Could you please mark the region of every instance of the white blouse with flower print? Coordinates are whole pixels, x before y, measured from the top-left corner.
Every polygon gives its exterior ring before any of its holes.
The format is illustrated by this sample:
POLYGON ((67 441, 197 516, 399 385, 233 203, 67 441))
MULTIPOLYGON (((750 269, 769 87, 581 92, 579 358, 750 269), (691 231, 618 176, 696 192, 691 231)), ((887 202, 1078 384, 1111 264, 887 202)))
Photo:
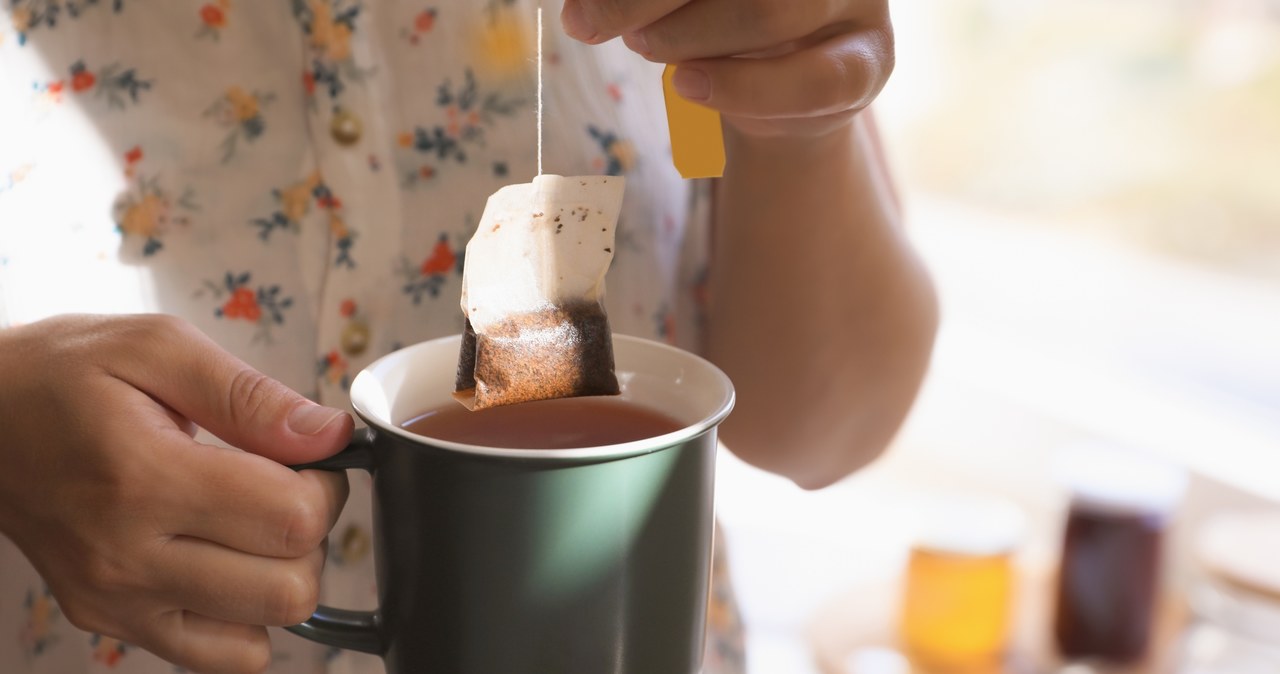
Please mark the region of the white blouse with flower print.
MULTIPOLYGON (((536 171, 533 0, 279 0, 8 0, 0 10, 0 328, 63 313, 165 312, 182 316, 249 363, 325 405, 344 406, 351 376, 372 360, 403 345, 460 331, 458 302, 462 252, 490 194, 504 184, 528 181, 536 171)), ((660 87, 660 71, 616 42, 591 48, 563 38, 549 19, 545 46, 545 168, 548 173, 626 175, 628 187, 609 284, 608 307, 614 330, 697 348, 706 277, 709 215, 706 185, 682 181, 672 168, 660 87)), ((169 672, 182 671, 124 642, 78 631, 66 621, 45 584, 9 541, 0 539, 0 642, 0 672, 169 672)), ((367 479, 353 475, 351 498, 332 536, 324 593, 328 604, 369 609, 374 599, 367 479)), ((721 559, 717 559, 706 673, 735 674, 743 670, 742 632, 721 559)), ((273 672, 382 672, 377 658, 325 649, 275 629, 273 672)), ((559 0, 546 1, 547 17, 558 16, 559 0)))

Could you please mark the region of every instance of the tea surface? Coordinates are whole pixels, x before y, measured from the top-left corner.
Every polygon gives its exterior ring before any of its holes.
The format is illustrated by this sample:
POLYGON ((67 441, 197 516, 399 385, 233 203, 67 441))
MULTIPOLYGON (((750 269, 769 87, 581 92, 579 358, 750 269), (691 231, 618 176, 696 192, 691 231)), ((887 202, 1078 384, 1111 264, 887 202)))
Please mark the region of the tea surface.
POLYGON ((403 424, 405 430, 431 438, 480 446, 515 449, 565 449, 603 446, 650 438, 678 430, 684 425, 666 415, 634 403, 611 397, 580 397, 523 403, 471 411, 454 402, 418 415, 403 424))

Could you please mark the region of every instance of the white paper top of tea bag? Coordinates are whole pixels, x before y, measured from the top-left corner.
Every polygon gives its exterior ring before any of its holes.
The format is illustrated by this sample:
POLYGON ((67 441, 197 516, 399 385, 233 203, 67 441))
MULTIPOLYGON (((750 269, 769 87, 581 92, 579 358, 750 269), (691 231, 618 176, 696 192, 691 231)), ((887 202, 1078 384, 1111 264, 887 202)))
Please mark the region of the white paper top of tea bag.
POLYGON ((541 174, 530 183, 506 186, 489 197, 481 222, 467 246, 462 289, 462 309, 477 330, 506 317, 543 310, 569 301, 597 301, 603 298, 605 277, 613 257, 616 226, 624 191, 624 178, 612 176, 568 177, 541 174))

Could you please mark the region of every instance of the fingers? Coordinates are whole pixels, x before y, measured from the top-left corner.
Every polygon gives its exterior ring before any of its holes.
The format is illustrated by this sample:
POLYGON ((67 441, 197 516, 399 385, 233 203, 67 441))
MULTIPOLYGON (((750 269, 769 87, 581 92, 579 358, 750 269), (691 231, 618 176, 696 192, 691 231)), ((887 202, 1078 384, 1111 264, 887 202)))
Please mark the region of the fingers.
POLYGON ((654 62, 678 64, 675 87, 685 98, 719 110, 736 130, 751 136, 820 138, 844 126, 881 91, 894 62, 892 27, 886 0, 567 0, 563 17, 566 30, 583 41, 596 44, 621 33, 628 47, 654 62))
MULTIPOLYGON (((129 484, 142 484, 130 498, 136 502, 131 508, 156 524, 154 533, 165 536, 193 536, 256 555, 287 558, 301 557, 319 546, 336 521, 348 495, 346 472, 313 470, 296 472, 262 456, 197 442, 175 428, 166 408, 146 395, 117 380, 106 424, 98 433, 107 446, 124 447, 137 446, 152 454, 146 474, 134 475, 129 484)), ((118 492, 112 505, 119 506, 127 499, 118 492)))
MULTIPOLYGON (((173 463, 177 469, 154 487, 161 534, 199 538, 255 555, 285 558, 302 557, 320 545, 339 516, 349 491, 345 472, 312 470, 296 472, 269 459, 251 453, 198 443, 173 432, 165 436, 157 436, 155 451, 162 453, 161 460, 173 463)), ((162 407, 135 391, 140 403, 153 405, 150 413, 140 409, 140 420, 108 430, 107 435, 127 442, 135 428, 152 425, 142 420, 151 417, 164 424, 162 407)))
POLYGON ((189 324, 175 318, 160 315, 138 317, 123 331, 130 347, 124 350, 124 362, 112 364, 112 373, 168 405, 185 418, 191 420, 231 444, 282 463, 291 464, 318 460, 336 453, 349 439, 354 425, 350 416, 339 410, 318 406, 288 387, 260 373, 222 349, 189 324))
POLYGON ((848 0, 807 0, 801 3, 790 0, 700 0, 683 6, 653 23, 624 35, 624 40, 631 49, 656 62, 675 63, 696 59, 716 58, 760 52, 802 39, 828 26, 846 19, 848 0))
POLYGON ((172 663, 192 671, 213 674, 255 674, 265 671, 271 662, 271 651, 267 630, 261 626, 228 622, 181 610, 173 610, 158 616, 151 627, 149 634, 138 640, 137 645, 172 663))
POLYGON ((348 494, 348 484, 345 473, 313 470, 297 473, 256 455, 220 448, 202 446, 190 454, 188 472, 192 479, 174 481, 181 487, 169 494, 175 505, 165 517, 166 534, 199 538, 251 554, 282 558, 298 558, 320 547, 339 516, 348 494))
POLYGON ((730 115, 756 119, 818 117, 861 109, 871 102, 883 86, 893 62, 891 36, 883 31, 876 30, 835 37, 805 49, 773 58, 726 58, 695 61, 681 65, 676 72, 674 83, 681 95, 730 115))
POLYGON ((636 30, 651 23, 685 5, 691 0, 565 0, 561 16, 562 26, 568 35, 583 42, 594 44, 601 43, 628 32, 636 30))
POLYGON ((282 626, 298 624, 310 617, 317 605, 325 551, 318 547, 303 557, 295 559, 278 559, 250 555, 203 540, 179 537, 166 542, 155 571, 159 602, 218 620, 253 625, 282 626))
POLYGON ((194 438, 198 431, 198 426, 194 423, 166 405, 157 401, 157 403, 162 409, 164 413, 174 425, 188 436, 194 438))

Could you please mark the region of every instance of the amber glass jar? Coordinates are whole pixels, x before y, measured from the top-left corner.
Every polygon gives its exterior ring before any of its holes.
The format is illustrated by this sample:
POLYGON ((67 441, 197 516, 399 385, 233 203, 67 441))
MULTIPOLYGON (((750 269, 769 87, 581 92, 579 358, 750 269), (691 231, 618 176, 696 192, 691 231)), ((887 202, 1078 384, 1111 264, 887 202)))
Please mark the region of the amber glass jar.
POLYGON ((905 650, 913 662, 928 671, 961 672, 997 671, 1007 652, 1015 582, 1014 554, 1021 537, 1022 515, 1014 506, 1002 500, 973 496, 952 496, 935 500, 929 508, 908 561, 899 631, 905 650))

